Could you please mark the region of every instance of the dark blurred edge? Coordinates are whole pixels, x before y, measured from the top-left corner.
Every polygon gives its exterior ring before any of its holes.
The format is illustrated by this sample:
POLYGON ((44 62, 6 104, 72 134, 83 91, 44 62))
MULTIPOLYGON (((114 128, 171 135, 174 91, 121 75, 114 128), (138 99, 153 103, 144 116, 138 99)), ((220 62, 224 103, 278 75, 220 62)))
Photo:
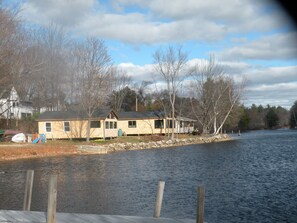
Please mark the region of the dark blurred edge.
POLYGON ((294 0, 276 0, 276 1, 287 13, 287 14, 291 19, 295 26, 296 29, 297 27, 297 23, 296 14, 297 10, 295 9, 297 9, 296 5, 297 1, 296 3, 294 0))

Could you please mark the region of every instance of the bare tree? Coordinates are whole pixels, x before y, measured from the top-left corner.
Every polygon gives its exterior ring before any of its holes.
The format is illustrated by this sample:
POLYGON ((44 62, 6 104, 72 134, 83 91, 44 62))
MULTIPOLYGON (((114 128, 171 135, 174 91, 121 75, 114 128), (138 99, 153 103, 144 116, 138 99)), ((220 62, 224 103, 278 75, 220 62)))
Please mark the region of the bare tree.
POLYGON ((212 103, 215 96, 215 89, 213 84, 211 84, 212 80, 220 78, 224 74, 221 66, 215 62, 214 57, 212 56, 206 61, 201 61, 200 63, 196 63, 192 70, 191 74, 192 80, 190 84, 190 94, 192 97, 192 109, 195 116, 198 121, 202 127, 202 133, 208 133, 211 127, 213 118, 212 111, 213 103, 212 103))
POLYGON ((142 82, 134 84, 134 88, 137 94, 136 96, 136 100, 135 104, 136 108, 136 111, 143 111, 149 109, 147 108, 148 98, 147 96, 148 86, 152 84, 152 82, 150 81, 142 81, 142 82))
POLYGON ((104 104, 106 99, 112 88, 112 62, 111 58, 108 53, 103 41, 95 38, 88 38, 84 44, 80 46, 79 51, 78 60, 77 58, 78 66, 79 94, 80 103, 83 109, 87 114, 88 118, 87 133, 87 141, 91 140, 90 139, 90 124, 93 113, 104 104))
POLYGON ((22 37, 20 30, 20 26, 19 22, 17 18, 17 14, 5 9, 0 8, 0 83, 3 85, 12 84, 13 74, 12 69, 18 53, 20 46, 19 44, 22 37))
POLYGON ((111 95, 111 106, 114 110, 116 112, 120 112, 122 108, 123 101, 127 94, 127 91, 124 89, 127 87, 130 85, 131 85, 131 77, 127 75, 127 74, 125 71, 117 69, 118 68, 113 68, 113 78, 114 80, 112 81, 113 85, 113 91, 111 95))
POLYGON ((182 47, 175 48, 170 45, 167 49, 163 50, 158 50, 153 54, 154 62, 154 67, 156 71, 162 78, 166 84, 167 89, 171 106, 172 130, 171 138, 174 139, 175 125, 175 102, 177 93, 186 75, 184 71, 185 71, 185 66, 187 62, 187 53, 183 52, 182 47))
POLYGON ((43 52, 44 68, 41 74, 46 81, 46 85, 44 86, 46 89, 45 94, 46 101, 46 105, 49 110, 61 110, 63 106, 65 97, 65 91, 66 79, 68 72, 68 63, 67 59, 68 49, 67 50, 68 43, 68 39, 63 28, 54 24, 50 24, 47 28, 39 30, 39 44, 42 46, 43 52))
POLYGON ((243 92, 244 88, 245 81, 243 80, 239 83, 235 83, 232 78, 231 78, 227 76, 215 82, 215 85, 217 90, 216 92, 217 100, 214 101, 213 106, 213 116, 214 114, 213 128, 214 134, 218 134, 222 130, 223 126, 236 106, 239 106, 240 98, 243 92))
POLYGON ((34 89, 35 85, 39 78, 38 74, 44 69, 43 65, 43 60, 40 56, 41 52, 41 48, 34 43, 30 38, 30 37, 26 35, 24 42, 22 45, 22 49, 19 50, 18 56, 16 60, 12 69, 13 71, 13 82, 12 80, 13 85, 17 90, 18 94, 22 100, 31 101, 36 93, 34 89))
POLYGON ((193 81, 191 82, 192 108, 195 115, 200 124, 201 124, 203 133, 209 133, 212 129, 214 134, 218 134, 222 129, 224 124, 236 105, 238 105, 239 101, 244 89, 244 80, 239 83, 235 83, 232 78, 225 74, 223 67, 215 61, 214 57, 210 57, 208 61, 205 61, 199 64, 196 64, 192 71, 192 75, 193 81))

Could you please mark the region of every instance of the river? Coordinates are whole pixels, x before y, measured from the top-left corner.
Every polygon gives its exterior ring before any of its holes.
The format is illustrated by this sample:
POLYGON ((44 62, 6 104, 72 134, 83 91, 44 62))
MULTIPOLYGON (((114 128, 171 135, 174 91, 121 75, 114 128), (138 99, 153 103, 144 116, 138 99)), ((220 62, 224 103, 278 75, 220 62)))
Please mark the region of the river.
POLYGON ((180 218, 190 218, 195 219, 196 209, 197 185, 204 185, 206 190, 205 205, 205 221, 211 223, 268 222, 266 223, 297 222, 297 131, 287 130, 276 130, 274 131, 256 131, 244 133, 240 136, 233 135, 234 140, 225 142, 169 148, 122 152, 104 155, 89 155, 48 158, 6 162, 0 163, 0 209, 8 209, 21 210, 23 204, 24 186, 27 169, 35 169, 35 174, 31 210, 36 211, 47 211, 47 198, 48 182, 50 174, 58 174, 58 191, 57 210, 61 212, 93 213, 100 214, 153 216, 154 204, 158 181, 162 180, 166 181, 161 217, 180 218))

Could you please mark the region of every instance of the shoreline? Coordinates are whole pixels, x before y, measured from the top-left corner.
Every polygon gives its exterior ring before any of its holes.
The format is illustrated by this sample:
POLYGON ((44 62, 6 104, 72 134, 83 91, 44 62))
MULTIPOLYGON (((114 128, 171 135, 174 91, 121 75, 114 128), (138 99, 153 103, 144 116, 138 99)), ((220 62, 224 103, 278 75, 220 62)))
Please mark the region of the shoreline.
POLYGON ((137 150, 158 149, 167 148, 197 144, 200 144, 229 141, 233 139, 228 134, 221 134, 223 135, 207 136, 199 136, 187 138, 165 139, 157 141, 141 142, 113 142, 103 145, 94 143, 84 144, 64 144, 52 145, 51 143, 32 145, 34 144, 6 144, 0 145, 0 164, 6 162, 22 160, 39 159, 43 158, 56 157, 66 156, 85 155, 93 155, 108 154, 118 152, 130 151, 137 150))

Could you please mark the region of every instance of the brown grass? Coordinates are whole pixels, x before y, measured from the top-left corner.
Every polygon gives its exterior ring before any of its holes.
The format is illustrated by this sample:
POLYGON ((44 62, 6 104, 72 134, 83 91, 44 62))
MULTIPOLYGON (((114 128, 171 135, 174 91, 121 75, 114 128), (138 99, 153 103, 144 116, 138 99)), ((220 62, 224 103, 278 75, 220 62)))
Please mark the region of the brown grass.
POLYGON ((74 144, 67 144, 65 143, 60 145, 58 144, 51 144, 53 143, 40 144, 22 143, 20 144, 7 143, 3 144, 0 144, 0 161, 12 160, 30 158, 37 158, 50 156, 67 155, 74 154, 78 154, 79 152, 76 148, 74 144))
MULTIPOLYGON (((36 144, 28 143, 14 143, 10 142, 0 143, 0 162, 3 161, 15 160, 20 159, 37 158, 54 156, 67 155, 74 155, 84 153, 77 149, 77 145, 87 145, 85 144, 94 145, 98 145, 102 144, 105 145, 111 143, 123 143, 128 142, 133 143, 142 142, 157 141, 169 138, 167 136, 157 135, 153 135, 151 136, 130 136, 120 137, 113 139, 104 141, 102 140, 94 140, 88 143, 84 141, 77 141, 63 140, 49 141, 43 144, 41 143, 36 144)), ((178 135, 178 138, 182 138, 195 137, 190 135, 178 135)))

